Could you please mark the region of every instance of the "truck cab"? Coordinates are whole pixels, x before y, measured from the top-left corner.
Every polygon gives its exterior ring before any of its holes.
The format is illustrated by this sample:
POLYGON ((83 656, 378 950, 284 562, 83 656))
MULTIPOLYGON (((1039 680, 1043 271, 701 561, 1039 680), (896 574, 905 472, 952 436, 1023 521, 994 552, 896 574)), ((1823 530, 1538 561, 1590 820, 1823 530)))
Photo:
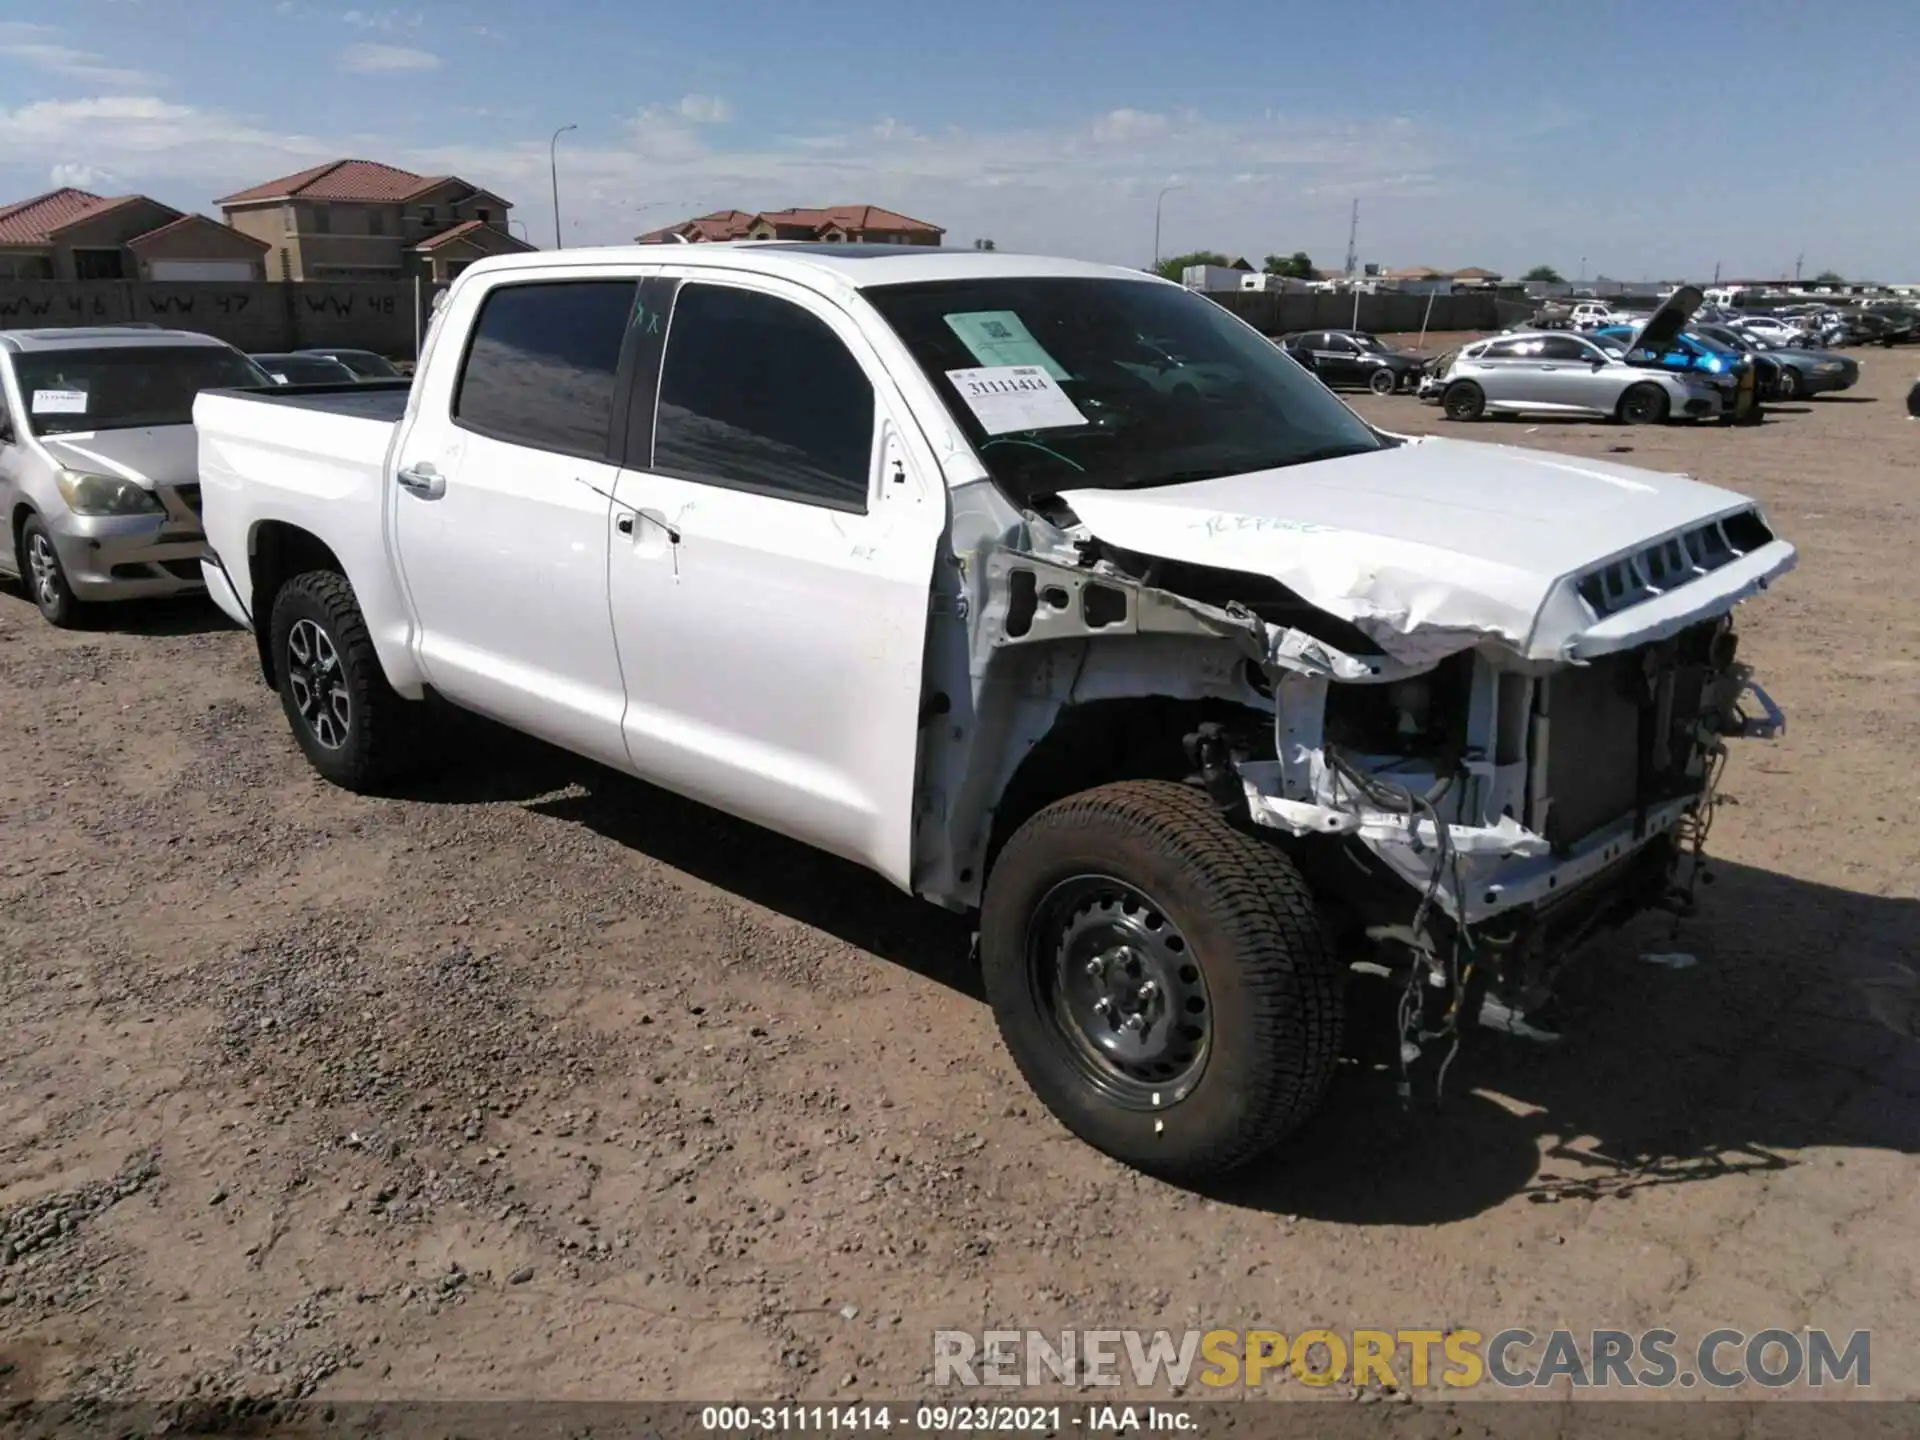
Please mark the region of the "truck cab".
POLYGON ((1561 960, 1595 928, 1684 892, 1726 740, 1776 729, 1780 718, 1737 658, 1730 612, 1792 566, 1795 552, 1750 499, 1673 475, 1375 430, 1256 331, 1200 295, 1133 271, 1047 257, 748 241, 503 257, 463 272, 435 316, 412 384, 203 396, 196 409, 213 597, 255 636, 295 739, 322 776, 375 792, 421 760, 428 693, 867 867, 903 890, 976 918, 984 987, 1011 1052, 1035 1093, 1079 1136, 1138 1167, 1189 1180, 1263 1155, 1318 1105, 1339 1058, 1349 965, 1383 965, 1406 982, 1404 1063, 1431 1066, 1464 1025, 1534 1012, 1561 960), (1210 377, 1207 385, 1164 384, 1143 343, 1210 377))

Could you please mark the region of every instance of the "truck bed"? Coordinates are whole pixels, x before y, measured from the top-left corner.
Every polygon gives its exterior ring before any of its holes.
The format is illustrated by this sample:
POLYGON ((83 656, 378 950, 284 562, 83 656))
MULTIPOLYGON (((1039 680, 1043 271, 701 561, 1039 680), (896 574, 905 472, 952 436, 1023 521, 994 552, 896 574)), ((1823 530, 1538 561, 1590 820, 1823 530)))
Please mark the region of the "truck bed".
POLYGON ((389 456, 409 399, 409 381, 207 390, 197 396, 194 408, 204 528, 212 558, 207 568, 210 591, 227 612, 253 624, 250 560, 258 551, 258 527, 269 522, 284 532, 303 531, 337 556, 351 574, 383 578, 392 568, 385 553, 384 522, 389 456))
POLYGON ((233 388, 209 391, 208 394, 261 401, 284 408, 322 411, 335 414, 391 422, 402 418, 411 387, 411 380, 401 379, 263 387, 233 388))

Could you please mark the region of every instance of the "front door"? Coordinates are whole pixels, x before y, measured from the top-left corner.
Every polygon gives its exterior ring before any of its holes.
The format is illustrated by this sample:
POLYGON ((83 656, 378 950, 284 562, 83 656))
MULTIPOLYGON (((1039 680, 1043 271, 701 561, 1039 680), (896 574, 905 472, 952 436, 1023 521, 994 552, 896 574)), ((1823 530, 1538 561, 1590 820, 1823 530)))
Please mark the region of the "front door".
POLYGON ((397 445, 393 522, 394 545, 417 625, 414 642, 423 672, 436 691, 468 708, 607 763, 625 764, 620 722, 626 698, 606 600, 610 518, 618 468, 610 458, 617 420, 624 426, 628 377, 621 364, 637 287, 633 277, 497 284, 457 302, 479 313, 447 317, 446 336, 474 328, 462 363, 427 367, 441 388, 418 397, 418 416, 397 445))
POLYGON ((657 412, 629 423, 629 465, 618 478, 609 582, 614 628, 627 684, 624 736, 634 770, 657 783, 874 869, 904 888, 910 886, 913 797, 921 720, 921 676, 935 549, 945 526, 946 498, 933 457, 865 337, 847 314, 814 293, 763 277, 687 278, 648 281, 638 304, 640 328, 663 344, 635 362, 636 396, 647 395, 646 375, 657 367, 657 412))

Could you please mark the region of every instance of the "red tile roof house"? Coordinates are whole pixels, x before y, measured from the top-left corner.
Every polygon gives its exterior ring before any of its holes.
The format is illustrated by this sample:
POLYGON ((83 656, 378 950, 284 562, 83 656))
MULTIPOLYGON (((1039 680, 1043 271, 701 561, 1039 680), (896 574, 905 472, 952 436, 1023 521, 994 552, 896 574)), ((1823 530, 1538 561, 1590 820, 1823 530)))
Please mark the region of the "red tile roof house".
POLYGON ((187 214, 144 196, 101 197, 69 186, 0 208, 0 279, 110 280, 260 280, 266 245, 203 216, 187 214))
POLYGON ((637 236, 638 243, 719 242, 748 239, 897 244, 938 246, 945 229, 874 205, 848 205, 819 208, 803 208, 752 213, 735 210, 714 212, 637 236))
POLYGON ((391 280, 413 277, 446 282, 476 259, 537 248, 509 233, 510 201, 452 175, 427 177, 376 162, 349 159, 334 161, 244 189, 217 201, 231 226, 268 246, 269 278, 295 280, 391 280))

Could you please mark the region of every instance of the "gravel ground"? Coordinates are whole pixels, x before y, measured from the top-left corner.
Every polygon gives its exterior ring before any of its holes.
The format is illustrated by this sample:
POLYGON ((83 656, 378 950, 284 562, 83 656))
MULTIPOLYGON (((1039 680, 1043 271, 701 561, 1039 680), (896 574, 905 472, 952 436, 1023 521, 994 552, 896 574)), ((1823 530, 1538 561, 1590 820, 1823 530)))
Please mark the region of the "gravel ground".
MULTIPOLYGON (((1857 393, 1783 408, 1752 431, 1488 422, 1473 437, 1681 469, 1758 494, 1803 553, 1801 570, 1745 612, 1746 650, 1792 721, 1785 739, 1736 754, 1713 838, 1719 877, 1678 942, 1701 962, 1676 972, 1637 960, 1671 938, 1652 921, 1598 944, 1567 986, 1577 1029, 1551 1053, 1484 1036, 1462 1055, 1444 1111, 1402 1114, 1364 1028, 1325 1114, 1271 1165, 1202 1196, 1138 1177, 1072 1141, 1019 1084, 967 969, 965 927, 835 862, 473 720, 450 726, 443 774, 400 799, 356 799, 309 774, 241 636, 202 603, 117 609, 82 633, 48 629, 15 587, 0 592, 0 950, 10 1022, 0 1034, 0 1397, 904 1397, 924 1390, 936 1326, 1470 1326, 1873 1327, 1875 1393, 1916 1396, 1920 914, 1919 615, 1912 598, 1920 437, 1900 403, 1914 360, 1875 349, 1857 393)), ((1355 402, 1390 427, 1457 431, 1409 398, 1355 402)))

